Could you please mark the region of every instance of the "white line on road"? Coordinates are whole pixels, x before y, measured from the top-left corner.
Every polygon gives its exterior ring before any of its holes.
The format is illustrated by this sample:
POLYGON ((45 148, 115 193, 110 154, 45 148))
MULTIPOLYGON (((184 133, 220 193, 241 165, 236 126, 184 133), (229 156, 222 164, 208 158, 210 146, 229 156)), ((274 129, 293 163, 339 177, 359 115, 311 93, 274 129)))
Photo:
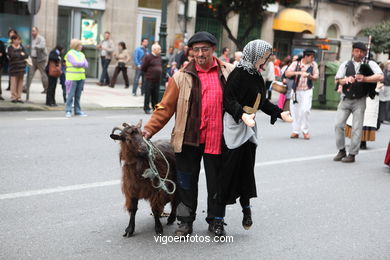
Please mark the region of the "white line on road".
MULTIPOLYGON (((20 192, 10 193, 4 194, 0 194, 0 200, 20 198, 25 197, 29 197, 39 195, 49 194, 62 192, 79 190, 116 185, 120 184, 120 180, 112 180, 110 181, 100 182, 81 184, 66 186, 62 186, 54 188, 43 189, 39 190, 35 190, 20 192)), ((295 158, 283 160, 277 160, 266 162, 256 163, 255 167, 284 164, 296 162, 308 161, 328 158, 332 158, 335 154, 325 154, 321 155, 306 157, 295 158)), ((367 151, 362 151, 359 153, 364 154, 369 153, 386 151, 387 148, 380 148, 367 151)), ((204 172, 204 170, 201 171, 204 172)))
POLYGON ((51 120, 67 120, 70 118, 62 117, 46 117, 44 118, 26 118, 26 120, 31 121, 36 121, 51 120))

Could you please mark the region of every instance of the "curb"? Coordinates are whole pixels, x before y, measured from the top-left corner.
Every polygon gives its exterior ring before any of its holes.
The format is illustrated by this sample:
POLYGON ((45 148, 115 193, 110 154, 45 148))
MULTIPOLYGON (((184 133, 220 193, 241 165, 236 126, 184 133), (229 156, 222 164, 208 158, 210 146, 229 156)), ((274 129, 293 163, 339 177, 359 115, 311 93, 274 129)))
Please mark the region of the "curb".
MULTIPOLYGON (((32 102, 21 104, 15 104, 8 101, 4 101, 0 102, 0 112, 26 111, 65 111, 65 107, 64 105, 60 105, 57 107, 50 107, 42 104, 30 103, 32 102)), ((83 105, 83 110, 116 110, 137 109, 142 109, 142 107, 136 107, 132 106, 126 107, 111 107, 91 106, 85 105, 84 107, 83 105)))

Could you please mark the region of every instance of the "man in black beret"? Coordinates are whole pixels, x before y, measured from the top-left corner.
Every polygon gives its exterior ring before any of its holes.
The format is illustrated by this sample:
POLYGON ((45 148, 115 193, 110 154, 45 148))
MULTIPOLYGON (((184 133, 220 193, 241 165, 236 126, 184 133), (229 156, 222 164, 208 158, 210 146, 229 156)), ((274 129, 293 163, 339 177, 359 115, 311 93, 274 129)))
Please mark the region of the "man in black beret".
POLYGON ((224 214, 224 208, 217 204, 213 197, 217 188, 217 175, 221 167, 221 159, 223 120, 223 89, 229 74, 234 68, 233 64, 226 63, 213 56, 218 40, 211 34, 207 32, 198 32, 189 39, 188 46, 194 54, 194 60, 190 61, 187 66, 175 73, 169 82, 161 102, 157 104, 151 118, 145 126, 143 132, 144 138, 150 138, 160 130, 170 119, 175 114, 175 124, 171 138, 171 142, 176 155, 177 203, 177 218, 181 223, 174 235, 185 236, 193 232, 193 223, 196 215, 198 191, 198 182, 200 170, 200 163, 203 157, 207 186, 208 197, 207 204, 207 215, 206 220, 209 224, 209 230, 217 235, 224 235, 223 219, 217 217, 224 214))
POLYGON ((366 106, 366 100, 368 93, 369 85, 366 83, 374 83, 383 80, 383 73, 378 65, 373 61, 369 61, 368 64, 374 74, 370 76, 364 76, 359 73, 361 64, 367 52, 367 48, 363 42, 355 42, 352 47, 352 59, 346 61, 341 64, 335 77, 338 85, 342 87, 341 101, 338 106, 337 110, 335 127, 336 143, 337 148, 339 151, 333 159, 335 161, 341 161, 347 163, 351 163, 355 162, 355 157, 358 153, 360 147, 363 123, 366 106), (351 142, 348 157, 345 147, 345 128, 347 120, 351 113, 353 117, 352 127, 351 142))

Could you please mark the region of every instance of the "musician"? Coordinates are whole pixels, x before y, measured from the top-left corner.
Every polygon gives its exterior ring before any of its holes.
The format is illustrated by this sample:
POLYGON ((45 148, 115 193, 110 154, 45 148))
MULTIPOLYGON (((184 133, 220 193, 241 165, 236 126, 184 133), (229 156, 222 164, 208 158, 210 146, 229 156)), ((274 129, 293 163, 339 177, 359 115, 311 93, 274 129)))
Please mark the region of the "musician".
POLYGON ((373 61, 366 59, 366 63, 374 74, 370 76, 363 76, 360 72, 360 68, 367 53, 367 48, 364 43, 360 42, 353 43, 352 60, 347 60, 341 64, 335 77, 337 84, 342 86, 341 100, 338 106, 337 110, 335 127, 336 145, 339 151, 333 160, 349 163, 355 162, 355 156, 358 154, 360 145, 365 108, 366 108, 366 98, 369 94, 370 84, 383 80, 383 74, 379 66, 373 61), (344 130, 347 119, 352 112, 353 117, 351 145, 347 156, 345 144, 344 130))

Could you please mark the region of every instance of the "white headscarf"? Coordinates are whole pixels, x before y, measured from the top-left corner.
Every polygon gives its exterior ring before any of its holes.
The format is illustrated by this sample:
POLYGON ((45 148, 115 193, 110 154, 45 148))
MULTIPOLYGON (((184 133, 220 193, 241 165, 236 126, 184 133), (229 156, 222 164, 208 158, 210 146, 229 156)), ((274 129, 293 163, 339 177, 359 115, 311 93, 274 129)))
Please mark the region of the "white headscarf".
POLYGON ((264 65, 266 63, 272 52, 272 47, 268 42, 261 40, 253 40, 246 45, 243 50, 243 56, 237 67, 240 67, 247 71, 250 74, 260 74, 260 72, 255 68, 256 63, 260 60, 260 65, 264 65))

